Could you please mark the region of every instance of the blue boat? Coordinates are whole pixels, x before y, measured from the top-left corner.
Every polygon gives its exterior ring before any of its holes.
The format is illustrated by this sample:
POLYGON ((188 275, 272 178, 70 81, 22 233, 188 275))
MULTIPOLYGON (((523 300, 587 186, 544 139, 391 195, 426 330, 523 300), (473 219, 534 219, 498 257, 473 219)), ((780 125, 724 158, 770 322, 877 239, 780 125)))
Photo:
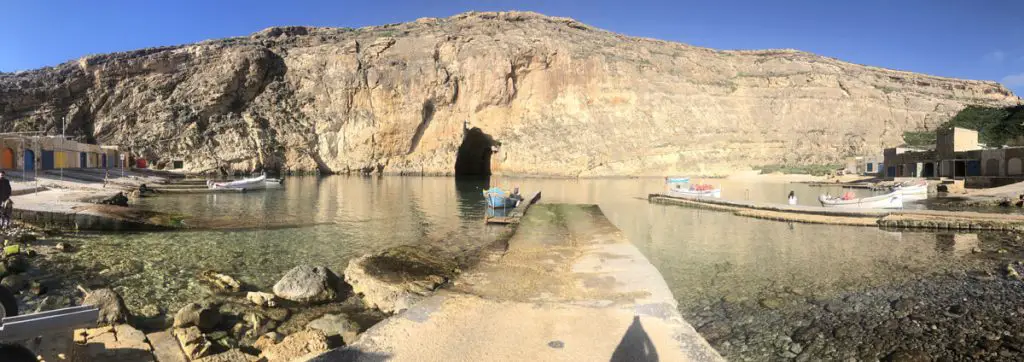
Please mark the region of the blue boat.
POLYGON ((690 181, 690 177, 666 177, 666 182, 669 183, 686 183, 690 181))
POLYGON ((483 192, 489 208, 514 208, 522 198, 521 196, 515 193, 510 194, 506 191, 496 187, 483 192))

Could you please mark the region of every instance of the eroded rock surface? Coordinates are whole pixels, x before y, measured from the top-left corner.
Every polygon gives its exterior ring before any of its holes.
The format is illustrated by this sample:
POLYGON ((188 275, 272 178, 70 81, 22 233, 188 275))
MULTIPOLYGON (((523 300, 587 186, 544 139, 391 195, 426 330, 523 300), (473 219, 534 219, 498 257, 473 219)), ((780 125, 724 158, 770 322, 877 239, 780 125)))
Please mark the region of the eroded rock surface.
POLYGON ((396 313, 408 308, 425 297, 452 278, 460 271, 455 260, 445 256, 445 253, 420 246, 409 245, 391 248, 379 253, 364 256, 351 260, 345 271, 345 279, 352 287, 354 293, 360 296, 366 305, 386 313, 396 313))
POLYGON ((723 51, 611 33, 569 19, 524 12, 472 12, 441 19, 359 28, 276 27, 242 37, 86 57, 50 68, 0 75, 0 132, 59 130, 62 115, 68 118, 68 134, 82 140, 129 146, 159 168, 183 159, 186 172, 247 171, 262 168, 302 171, 452 174, 461 162, 464 171, 491 169, 496 173, 577 176, 664 174, 679 172, 710 173, 752 165, 780 163, 822 163, 900 143, 903 130, 934 128, 967 104, 1006 105, 1020 102, 1008 89, 994 82, 951 79, 854 64, 795 50, 723 51), (467 158, 456 162, 461 145, 467 158))

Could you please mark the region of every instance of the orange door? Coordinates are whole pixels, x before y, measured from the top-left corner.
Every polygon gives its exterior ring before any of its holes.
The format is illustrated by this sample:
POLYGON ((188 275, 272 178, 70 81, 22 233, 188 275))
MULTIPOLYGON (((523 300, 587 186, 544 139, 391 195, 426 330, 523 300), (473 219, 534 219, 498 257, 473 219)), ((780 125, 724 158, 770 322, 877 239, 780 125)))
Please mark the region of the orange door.
POLYGON ((14 152, 11 148, 3 148, 0 152, 0 169, 12 169, 16 168, 14 152))

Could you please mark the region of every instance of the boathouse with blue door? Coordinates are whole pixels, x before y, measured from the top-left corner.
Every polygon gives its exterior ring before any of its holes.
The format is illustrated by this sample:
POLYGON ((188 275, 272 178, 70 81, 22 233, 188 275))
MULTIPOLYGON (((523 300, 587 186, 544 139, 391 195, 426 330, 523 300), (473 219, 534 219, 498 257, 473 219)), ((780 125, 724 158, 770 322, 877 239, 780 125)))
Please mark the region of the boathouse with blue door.
POLYGON ((30 149, 25 149, 23 159, 23 170, 26 172, 30 172, 35 171, 35 152, 30 149))
POLYGON ((44 170, 51 170, 55 168, 55 154, 53 150, 42 150, 41 169, 44 170))

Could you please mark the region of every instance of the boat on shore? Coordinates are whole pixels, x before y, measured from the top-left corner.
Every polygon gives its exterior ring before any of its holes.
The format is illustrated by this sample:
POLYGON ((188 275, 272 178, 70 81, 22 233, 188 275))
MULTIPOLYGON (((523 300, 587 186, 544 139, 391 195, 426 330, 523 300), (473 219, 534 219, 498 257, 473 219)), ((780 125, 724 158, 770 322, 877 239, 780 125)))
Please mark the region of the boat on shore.
POLYGON ((208 187, 212 190, 233 190, 238 191, 259 190, 263 189, 281 187, 282 183, 281 179, 269 179, 264 175, 261 176, 228 182, 219 182, 208 181, 208 187))
POLYGON ((666 183, 688 183, 691 179, 688 177, 666 177, 666 183))
POLYGON ((895 191, 889 194, 860 198, 836 197, 825 195, 819 196, 819 201, 823 207, 830 208, 849 208, 872 209, 883 209, 902 208, 904 196, 899 192, 895 191))

